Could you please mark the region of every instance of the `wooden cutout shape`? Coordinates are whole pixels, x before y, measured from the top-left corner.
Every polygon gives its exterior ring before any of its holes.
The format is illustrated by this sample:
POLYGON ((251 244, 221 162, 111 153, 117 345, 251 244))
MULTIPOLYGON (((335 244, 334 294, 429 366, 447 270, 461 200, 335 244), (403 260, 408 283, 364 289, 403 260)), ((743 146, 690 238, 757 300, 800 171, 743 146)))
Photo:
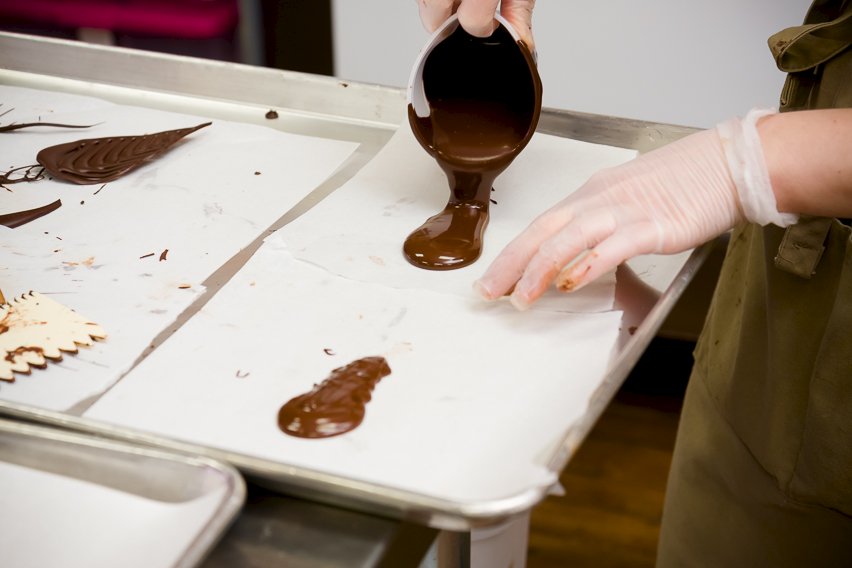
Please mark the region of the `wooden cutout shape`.
POLYGON ((30 292, 22 296, 0 306, 0 381, 14 382, 16 373, 29 374, 32 367, 46 368, 48 361, 58 362, 62 360, 63 353, 77 353, 79 345, 90 346, 96 340, 106 338, 106 332, 98 325, 89 321, 72 310, 50 298, 36 292, 30 292))

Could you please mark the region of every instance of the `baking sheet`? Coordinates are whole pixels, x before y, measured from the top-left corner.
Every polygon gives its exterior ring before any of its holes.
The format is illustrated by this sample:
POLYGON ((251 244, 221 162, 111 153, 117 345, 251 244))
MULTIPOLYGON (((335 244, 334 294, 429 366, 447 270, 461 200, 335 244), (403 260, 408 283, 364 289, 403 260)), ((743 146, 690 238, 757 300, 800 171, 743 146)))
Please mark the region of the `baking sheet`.
POLYGON ((185 567, 194 565, 215 542, 237 512, 244 499, 244 485, 234 470, 219 463, 99 440, 39 427, 2 421, 0 428, 0 547, 3 551, 3 565, 19 568, 54 566, 89 568, 123 566, 145 568, 185 567))
MULTIPOLYGON (((14 230, 0 225, 0 288, 9 298, 33 289, 48 295, 102 325, 109 339, 30 376, 19 376, 15 384, 0 384, 0 398, 49 409, 66 410, 109 387, 129 369, 148 344, 203 292, 203 281, 254 239, 344 163, 358 144, 283 133, 269 128, 215 119, 212 125, 193 134, 150 163, 106 185, 80 186, 49 180, 11 185, 0 191, 0 214, 62 200, 62 208, 14 230)), ((0 134, 0 169, 33 164, 38 149, 72 140, 122 134, 141 134, 205 123, 206 118, 110 103, 96 98, 0 85, 0 112, 13 109, 0 119, 1 123, 41 121, 95 125, 85 130, 35 128, 0 134)))
POLYGON ((403 125, 370 164, 315 208, 270 236, 246 266, 187 324, 90 408, 83 416, 232 452, 460 502, 477 502, 504 498, 551 485, 556 476, 548 466, 554 447, 583 412, 604 375, 621 325, 621 312, 614 310, 614 275, 574 295, 554 294, 523 314, 506 302, 484 303, 473 294, 470 283, 500 248, 544 208, 577 187, 597 169, 629 159, 634 152, 539 134, 495 185, 497 202, 485 240, 490 244, 482 259, 469 268, 435 273, 410 266, 401 256, 404 237, 427 217, 442 208, 448 194, 443 174, 403 125), (320 441, 289 438, 275 424, 280 405, 326 378, 332 369, 372 354, 386 356, 393 373, 377 386, 364 424, 348 435, 320 441))

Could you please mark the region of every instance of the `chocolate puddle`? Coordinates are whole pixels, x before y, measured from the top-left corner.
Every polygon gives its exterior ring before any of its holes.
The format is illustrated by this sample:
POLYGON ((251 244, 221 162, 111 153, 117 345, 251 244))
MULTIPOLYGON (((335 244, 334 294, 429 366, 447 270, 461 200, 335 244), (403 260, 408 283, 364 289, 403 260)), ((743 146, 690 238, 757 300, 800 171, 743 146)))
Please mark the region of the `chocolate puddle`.
POLYGON ((473 264, 481 254, 483 237, 489 216, 490 194, 495 180, 528 143, 535 130, 540 114, 542 87, 532 54, 523 42, 516 42, 502 24, 489 38, 476 38, 466 33, 460 26, 446 39, 435 47, 426 60, 423 71, 423 88, 430 107, 430 116, 419 118, 411 104, 408 110, 409 122, 418 141, 436 160, 447 176, 451 194, 444 210, 431 217, 408 237, 402 247, 406 259, 415 266, 433 270, 449 270, 473 264))
POLYGON ((61 206, 61 200, 57 200, 49 204, 37 208, 0 215, 0 225, 4 225, 10 228, 14 228, 25 224, 49 213, 57 209, 61 206))
POLYGON ((112 181, 167 150, 184 137, 212 123, 208 122, 194 127, 136 136, 109 137, 81 140, 45 148, 38 153, 37 160, 54 178, 78 184, 92 184, 112 181))
POLYGON ((392 372, 387 362, 383 357, 375 356, 360 359, 332 371, 331 375, 307 393, 295 397, 282 406, 278 414, 278 426, 286 434, 303 438, 325 438, 345 433, 357 427, 363 420, 367 403, 371 398, 371 393, 377 383, 392 372))

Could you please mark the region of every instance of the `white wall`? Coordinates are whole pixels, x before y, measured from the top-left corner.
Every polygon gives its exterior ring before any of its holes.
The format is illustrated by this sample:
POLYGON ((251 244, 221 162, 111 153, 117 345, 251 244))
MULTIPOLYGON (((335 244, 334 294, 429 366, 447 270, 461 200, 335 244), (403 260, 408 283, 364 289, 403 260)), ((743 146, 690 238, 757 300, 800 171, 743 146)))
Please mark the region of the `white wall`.
MULTIPOLYGON (((700 2, 684 0, 538 0, 533 22, 546 106, 602 114, 701 127, 708 127, 730 116, 745 113, 751 106, 775 106, 785 76, 776 69, 765 40, 778 29, 800 24, 811 0, 707 0, 700 2)), ((412 63, 428 35, 420 24, 415 0, 333 0, 334 48, 336 75, 346 79, 395 86, 405 86, 412 63)))

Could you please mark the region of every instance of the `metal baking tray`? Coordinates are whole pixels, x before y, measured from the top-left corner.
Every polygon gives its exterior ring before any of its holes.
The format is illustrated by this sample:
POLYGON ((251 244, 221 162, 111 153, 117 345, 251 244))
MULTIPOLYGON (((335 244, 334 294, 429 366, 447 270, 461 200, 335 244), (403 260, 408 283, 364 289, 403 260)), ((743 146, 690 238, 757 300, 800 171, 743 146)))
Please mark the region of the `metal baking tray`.
POLYGON ((129 563, 138 553, 149 567, 189 567, 197 565, 213 547, 239 511, 244 501, 245 486, 238 472, 231 466, 203 457, 192 456, 26 423, 0 420, 0 495, 3 514, 0 526, 7 525, 0 536, 5 564, 12 566, 34 566, 59 559, 63 566, 109 566, 108 558, 124 555, 129 563), (146 540, 156 540, 161 549, 156 560, 137 536, 130 544, 109 537, 144 522, 146 540), (182 530, 169 530, 169 518, 186 504, 196 500, 201 506, 193 507, 190 515, 181 514, 182 530), (104 534, 96 530, 98 525, 116 533, 104 534), (62 499, 49 499, 54 492, 61 492, 62 499), (135 511, 146 512, 146 518, 135 515, 135 511))
MULTIPOLYGON (((0 83, 94 96, 119 103, 203 115, 213 118, 262 124, 265 109, 275 109, 279 116, 274 127, 289 132, 360 142, 359 148, 338 172, 270 227, 270 232, 296 218, 348 180, 377 153, 404 120, 405 94, 402 89, 250 66, 5 33, 0 33, 0 83)), ((280 491, 328 503, 394 516, 449 530, 464 530, 497 523, 530 509, 546 496, 543 489, 484 503, 458 503, 201 446, 189 444, 80 418, 86 404, 64 414, 0 400, 0 414, 136 443, 207 456, 233 464, 253 480, 280 491)), ((566 435, 551 457, 550 466, 555 472, 564 468, 665 320, 711 250, 710 244, 695 249, 688 259, 654 255, 633 260, 617 271, 616 308, 624 311, 624 326, 607 374, 591 401, 587 413, 566 435)), ((693 132, 692 128, 544 108, 538 131, 583 141, 647 151, 693 132)), ((260 245, 269 230, 204 282, 207 291, 174 325, 154 340, 158 345, 198 310, 233 276, 260 245)))

